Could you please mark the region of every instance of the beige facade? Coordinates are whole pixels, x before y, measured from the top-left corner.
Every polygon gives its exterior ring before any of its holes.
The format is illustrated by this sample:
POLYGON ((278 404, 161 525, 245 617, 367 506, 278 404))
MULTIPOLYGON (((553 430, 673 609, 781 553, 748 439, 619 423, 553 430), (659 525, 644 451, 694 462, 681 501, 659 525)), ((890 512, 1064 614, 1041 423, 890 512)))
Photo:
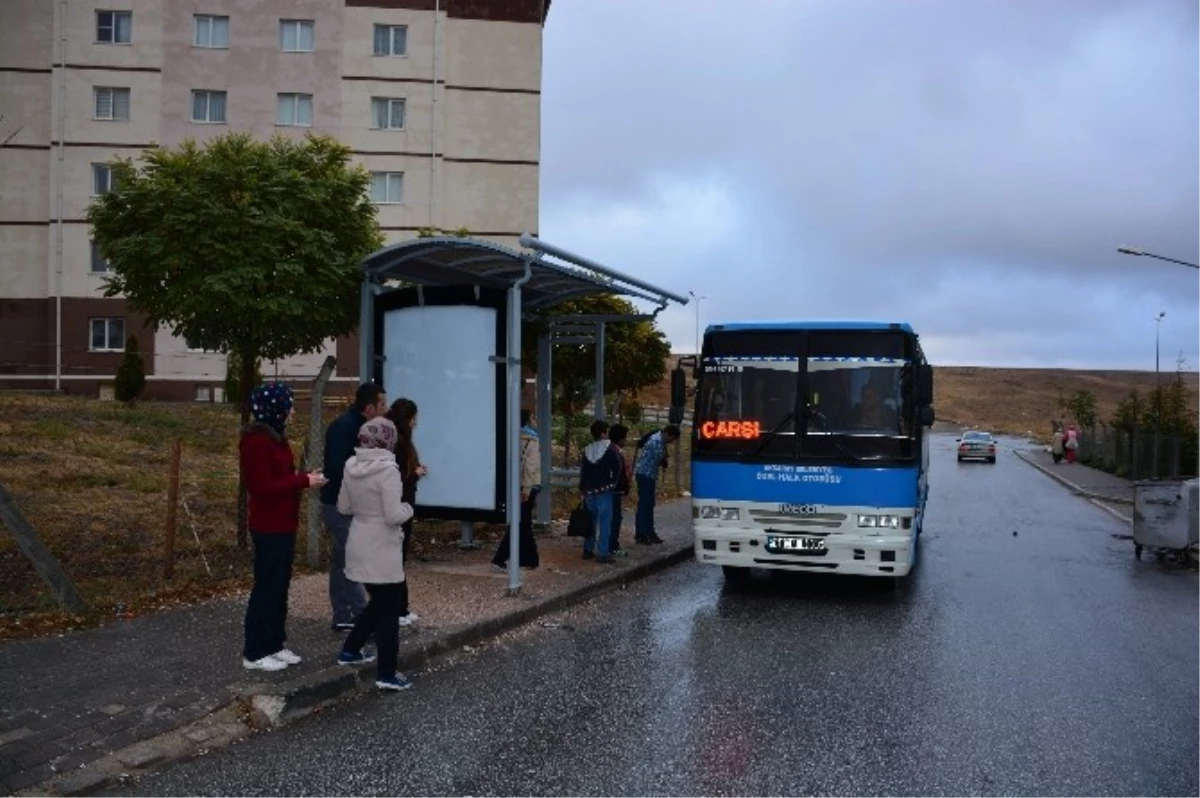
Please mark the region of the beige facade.
MULTIPOLYGON (((144 149, 241 131, 260 137, 325 133, 339 137, 371 172, 397 173, 377 216, 389 243, 414 236, 419 228, 468 229, 474 235, 512 246, 522 232, 537 232, 542 26, 548 0, 5 0, 6 20, 0 33, 0 143, 0 233, 0 339, 12 344, 0 358, 0 387, 55 387, 94 395, 113 378, 120 354, 93 346, 94 326, 137 336, 148 366, 151 394, 190 399, 224 379, 225 359, 220 354, 192 351, 168 330, 146 330, 120 299, 104 299, 104 264, 94 259, 85 214, 98 191, 106 190, 104 165, 118 158, 137 158, 144 149), (205 119, 194 119, 193 91, 212 103, 205 119), (376 129, 373 104, 383 102, 389 110, 388 128, 376 129), (386 53, 376 54, 377 26, 387 26, 386 53)), ((327 353, 339 356, 338 378, 351 385, 358 381, 356 343, 332 340, 325 352, 262 365, 264 373, 302 380, 315 374, 327 353)))

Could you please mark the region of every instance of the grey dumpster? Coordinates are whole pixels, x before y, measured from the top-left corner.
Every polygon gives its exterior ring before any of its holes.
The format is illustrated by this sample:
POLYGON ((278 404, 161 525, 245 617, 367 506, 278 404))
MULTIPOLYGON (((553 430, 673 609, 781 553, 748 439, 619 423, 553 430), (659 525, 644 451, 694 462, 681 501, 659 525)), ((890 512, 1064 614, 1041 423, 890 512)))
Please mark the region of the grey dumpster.
POLYGON ((1133 534, 1136 557, 1140 558, 1143 548, 1155 549, 1161 555, 1169 551, 1175 553, 1183 562, 1187 562, 1187 553, 1190 546, 1200 540, 1200 530, 1198 526, 1198 492, 1200 488, 1200 480, 1193 479, 1186 481, 1141 481, 1134 484, 1134 507, 1133 534))

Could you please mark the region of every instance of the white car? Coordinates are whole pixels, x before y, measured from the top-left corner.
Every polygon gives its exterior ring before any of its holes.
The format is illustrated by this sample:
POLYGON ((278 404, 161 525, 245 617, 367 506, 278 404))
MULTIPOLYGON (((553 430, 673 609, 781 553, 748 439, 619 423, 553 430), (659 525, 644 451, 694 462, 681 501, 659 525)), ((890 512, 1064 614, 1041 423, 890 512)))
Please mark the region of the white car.
POLYGON ((966 432, 958 440, 957 459, 959 463, 969 459, 982 459, 993 465, 996 461, 996 441, 989 432, 971 430, 966 432))

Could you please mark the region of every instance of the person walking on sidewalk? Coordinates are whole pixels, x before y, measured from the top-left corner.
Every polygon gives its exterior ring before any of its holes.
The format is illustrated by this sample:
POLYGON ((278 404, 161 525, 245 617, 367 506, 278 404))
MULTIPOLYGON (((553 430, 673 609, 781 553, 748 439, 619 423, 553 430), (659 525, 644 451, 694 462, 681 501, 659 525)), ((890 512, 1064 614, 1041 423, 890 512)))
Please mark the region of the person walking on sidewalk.
POLYGON ((302 491, 327 484, 321 472, 299 473, 284 430, 293 410, 293 391, 283 383, 273 383, 256 388, 249 397, 254 421, 243 429, 239 444, 239 465, 248 495, 248 523, 254 547, 253 582, 245 616, 243 666, 248 669, 278 672, 302 659, 286 647, 286 615, 302 491))
POLYGON ((586 507, 590 514, 593 534, 584 538, 583 558, 606 564, 615 562, 610 552, 609 544, 611 535, 614 495, 619 479, 620 463, 608 437, 609 425, 605 421, 597 419, 592 424, 590 430, 593 442, 586 447, 581 457, 580 474, 580 490, 586 507))
POLYGON ((1060 464, 1064 455, 1064 445, 1065 437, 1061 426, 1056 425, 1052 435, 1051 446, 1050 450, 1054 464, 1060 464))
MULTIPOLYGON (((393 403, 386 416, 396 426, 398 438, 395 448, 396 460, 401 472, 403 487, 402 501, 415 508, 418 481, 428 473, 427 468, 421 464, 413 437, 418 418, 418 407, 411 399, 399 398, 393 403)), ((419 620, 419 616, 410 610, 408 585, 406 578, 402 584, 399 622, 401 626, 408 626, 419 620)), ((411 542, 415 515, 403 523, 403 560, 408 563, 411 542)))
POLYGON ((664 541, 656 534, 654 514, 655 509, 658 473, 665 465, 667 454, 667 447, 679 439, 681 433, 677 425, 669 425, 658 432, 651 434, 640 449, 634 469, 638 495, 635 523, 635 541, 642 544, 660 544, 664 541))
POLYGON ((622 424, 615 424, 610 429, 609 437, 612 447, 618 458, 620 470, 617 487, 614 492, 613 507, 613 513, 610 543, 610 551, 614 557, 626 557, 629 553, 620 547, 620 533, 623 520, 623 500, 630 494, 633 481, 632 465, 622 449, 628 438, 629 428, 622 424))
MULTIPOLYGON (((540 563, 536 540, 533 534, 533 512, 540 491, 541 471, 541 456, 538 432, 531 425, 531 412, 523 408, 520 412, 520 467, 519 486, 520 492, 519 567, 537 569, 540 563)), ((506 570, 511 544, 511 529, 507 529, 492 559, 493 566, 499 570, 506 570)))
POLYGON ((412 683, 397 671, 399 623, 404 584, 403 525, 413 516, 413 507, 402 499, 404 491, 401 472, 394 453, 398 438, 397 428, 389 419, 377 417, 366 422, 360 429, 355 453, 347 462, 337 504, 339 512, 353 517, 346 549, 346 575, 363 584, 369 596, 369 602, 357 619, 338 656, 338 664, 352 665, 371 661, 372 656, 362 651, 367 641, 374 634, 378 653, 376 687, 385 690, 405 690, 412 683))
POLYGON ((331 540, 331 555, 329 575, 329 595, 332 612, 331 628, 336 632, 351 630, 355 618, 366 607, 367 599, 362 586, 348 579, 344 574, 346 542, 352 518, 337 511, 337 504, 345 463, 354 453, 359 430, 366 421, 384 414, 387 410, 386 395, 382 387, 374 383, 366 383, 359 386, 353 404, 329 426, 325 434, 324 465, 323 473, 329 482, 321 489, 322 514, 331 540))
POLYGON ((1078 436, 1078 432, 1075 426, 1071 425, 1068 429, 1064 444, 1066 459, 1069 464, 1076 463, 1077 450, 1079 443, 1078 436))

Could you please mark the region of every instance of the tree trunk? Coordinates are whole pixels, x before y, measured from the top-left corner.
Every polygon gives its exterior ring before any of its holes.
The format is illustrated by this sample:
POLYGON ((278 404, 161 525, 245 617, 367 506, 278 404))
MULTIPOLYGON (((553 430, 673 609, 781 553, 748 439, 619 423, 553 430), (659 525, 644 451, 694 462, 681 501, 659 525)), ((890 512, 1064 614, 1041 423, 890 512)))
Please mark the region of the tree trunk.
MULTIPOLYGON (((255 387, 254 383, 256 358, 239 352, 239 363, 241 373, 239 377, 241 389, 240 404, 240 420, 243 427, 250 422, 251 414, 251 401, 250 396, 255 387)), ((244 549, 248 547, 248 495, 243 473, 239 465, 238 485, 237 520, 237 541, 238 547, 244 549)))

